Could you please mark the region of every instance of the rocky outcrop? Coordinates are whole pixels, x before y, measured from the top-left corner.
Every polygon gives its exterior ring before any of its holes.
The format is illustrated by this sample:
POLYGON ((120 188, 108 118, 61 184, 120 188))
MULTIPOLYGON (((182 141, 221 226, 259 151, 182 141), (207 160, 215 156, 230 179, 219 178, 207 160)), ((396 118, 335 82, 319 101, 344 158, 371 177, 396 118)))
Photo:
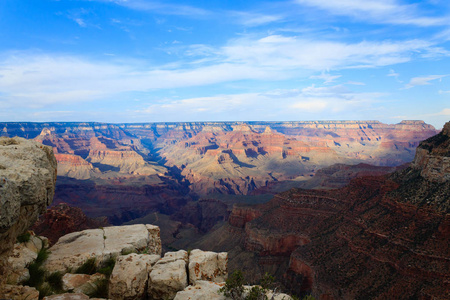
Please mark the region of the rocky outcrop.
POLYGON ((223 282, 227 279, 228 271, 227 264, 228 260, 228 256, 226 252, 218 253, 213 252, 209 251, 202 251, 197 249, 191 251, 189 255, 189 262, 188 266, 189 274, 189 282, 194 285, 196 282, 201 280, 205 281, 218 282, 223 282))
POLYGON ((109 298, 113 299, 145 299, 149 274, 152 270, 152 266, 161 258, 159 255, 155 255, 137 254, 133 253, 128 255, 118 257, 113 272, 110 277, 109 298))
POLYGON ((72 207, 65 203, 60 203, 47 209, 45 213, 41 215, 37 222, 33 225, 32 230, 38 235, 47 237, 52 245, 56 243, 60 237, 72 232, 110 226, 106 218, 102 218, 94 219, 87 217, 81 209, 77 207, 72 207))
POLYGON ((416 152, 415 158, 412 164, 412 168, 419 170, 422 177, 430 181, 437 182, 444 182, 450 180, 450 122, 445 124, 445 125, 441 133, 426 140, 421 142, 416 152))
POLYGON ((0 247, 0 286, 1 287, 9 272, 10 268, 6 266, 8 257, 12 249, 18 235, 24 233, 37 219, 40 213, 44 212, 46 207, 52 203, 55 189, 56 173, 56 161, 51 148, 33 141, 29 141, 22 138, 10 138, 0 137, 0 144, 0 238, 1 242, 0 247))
POLYGON ((173 299, 178 291, 182 291, 188 284, 188 276, 186 268, 189 256, 187 252, 183 250, 176 252, 169 252, 159 261, 155 265, 149 275, 148 288, 148 294, 151 299, 173 299))
POLYGON ((94 171, 93 165, 85 160, 81 157, 77 155, 71 154, 64 154, 56 153, 55 156, 57 160, 58 164, 58 176, 64 176, 83 180, 85 179, 89 179, 94 171))
POLYGON ((64 272, 68 269, 73 268, 75 269, 80 266, 90 258, 95 258, 98 265, 101 264, 111 257, 117 257, 120 253, 136 251, 145 249, 151 254, 161 255, 161 242, 159 236, 159 227, 151 225, 129 225, 118 227, 107 227, 100 229, 93 229, 76 232, 61 237, 55 245, 50 248, 51 254, 46 262, 44 266, 47 270, 64 272))

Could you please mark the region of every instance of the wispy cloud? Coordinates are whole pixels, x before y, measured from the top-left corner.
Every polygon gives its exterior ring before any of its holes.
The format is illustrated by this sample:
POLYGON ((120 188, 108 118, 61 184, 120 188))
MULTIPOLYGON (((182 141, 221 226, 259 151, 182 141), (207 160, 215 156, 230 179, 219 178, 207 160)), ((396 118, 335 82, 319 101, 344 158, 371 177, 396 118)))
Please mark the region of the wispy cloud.
POLYGON ((337 79, 341 77, 343 75, 332 75, 328 73, 323 73, 323 71, 320 75, 316 75, 310 76, 310 79, 320 79, 324 80, 324 84, 328 84, 333 82, 337 79))
POLYGON ((259 93, 250 93, 212 96, 163 101, 157 104, 153 104, 135 112, 136 114, 158 116, 170 115, 183 116, 188 119, 222 119, 226 116, 232 116, 237 119, 244 116, 248 120, 260 120, 270 116, 274 121, 288 118, 296 119, 300 118, 309 119, 311 115, 322 114, 333 118, 337 113, 346 112, 350 115, 372 110, 371 105, 383 94, 371 93, 355 93, 343 86, 339 85, 330 87, 320 87, 312 86, 301 89, 280 89, 259 93), (284 105, 279 105, 281 100, 284 105), (274 99, 281 99, 275 102, 274 99))
POLYGON ((211 14, 211 12, 207 10, 200 8, 192 6, 179 4, 175 4, 167 2, 152 1, 142 0, 98 0, 96 1, 109 2, 113 3, 135 10, 146 11, 150 11, 163 14, 170 15, 179 15, 191 17, 206 16, 211 14))
POLYGON ((257 13, 247 12, 240 12, 237 11, 233 12, 229 12, 230 15, 238 20, 238 22, 246 26, 258 26, 267 24, 279 21, 283 19, 283 16, 279 15, 274 15, 257 13))
POLYGON ((357 0, 295 0, 298 4, 306 6, 313 7, 324 10, 333 15, 346 16, 366 22, 383 23, 408 25, 425 26, 446 25, 450 22, 449 17, 431 17, 425 16, 424 17, 417 4, 402 4, 398 1, 394 0, 367 0, 363 1, 357 0))
POLYGON ((356 43, 350 43, 322 40, 305 39, 298 37, 275 35, 271 35, 259 39, 243 38, 232 41, 222 49, 224 55, 230 61, 250 63, 261 66, 282 67, 288 69, 303 68, 311 70, 323 70, 347 68, 361 68, 391 65, 409 61, 414 57, 430 53, 434 48, 432 43, 422 40, 390 41, 364 41, 356 43))
MULTIPOLYGON (((121 93, 138 91, 147 92, 151 90, 198 86, 243 80, 268 80, 273 81, 297 78, 309 78, 312 72, 350 68, 363 68, 390 65, 411 60, 419 53, 425 53, 434 47, 429 43, 419 40, 392 42, 369 42, 349 43, 321 40, 306 40, 291 36, 272 35, 257 39, 248 37, 232 40, 224 47, 214 47, 203 45, 180 46, 185 52, 181 60, 167 65, 154 66, 143 61, 125 60, 116 56, 104 57, 109 61, 94 61, 74 56, 51 54, 12 53, 0 56, 0 90, 4 92, 3 99, 19 99, 26 105, 48 105, 52 103, 93 100, 121 93)), ((424 84, 444 76, 444 74, 421 78, 413 78, 407 87, 424 84)), ((315 76, 328 84, 337 79, 339 75, 324 74, 315 76)))
POLYGON ((82 18, 74 18, 74 21, 81 27, 85 27, 87 26, 85 22, 82 18))
POLYGON ((417 77, 411 78, 409 83, 407 83, 404 87, 404 89, 408 89, 417 86, 426 85, 430 85, 431 83, 429 82, 435 80, 439 79, 440 80, 449 75, 428 75, 430 76, 421 77, 417 77))

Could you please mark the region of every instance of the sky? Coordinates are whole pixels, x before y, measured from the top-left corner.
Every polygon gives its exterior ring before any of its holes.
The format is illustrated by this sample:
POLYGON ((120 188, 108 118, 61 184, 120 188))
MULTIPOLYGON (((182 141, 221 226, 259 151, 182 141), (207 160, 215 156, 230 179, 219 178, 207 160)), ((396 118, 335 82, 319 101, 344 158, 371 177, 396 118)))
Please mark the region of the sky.
POLYGON ((202 121, 292 121, 315 120, 376 120, 391 124, 406 120, 423 120, 439 129, 450 119, 450 0, 301 0, 279 1, 231 0, 163 1, 141 0, 0 0, 0 121, 90 121, 116 123, 202 121))

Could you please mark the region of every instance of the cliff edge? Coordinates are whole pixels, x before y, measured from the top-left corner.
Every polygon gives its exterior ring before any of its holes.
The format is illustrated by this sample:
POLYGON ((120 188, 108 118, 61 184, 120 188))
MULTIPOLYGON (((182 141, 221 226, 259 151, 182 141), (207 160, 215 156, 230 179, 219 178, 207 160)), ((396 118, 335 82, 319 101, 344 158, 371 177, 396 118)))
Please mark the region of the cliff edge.
POLYGON ((9 269, 7 265, 7 258, 11 252, 17 236, 26 231, 29 227, 35 223, 40 213, 45 212, 46 207, 52 203, 55 189, 57 163, 53 153, 52 148, 33 141, 18 137, 12 138, 0 137, 0 241, 0 274, 5 275, 0 277, 0 289, 3 284, 9 269))

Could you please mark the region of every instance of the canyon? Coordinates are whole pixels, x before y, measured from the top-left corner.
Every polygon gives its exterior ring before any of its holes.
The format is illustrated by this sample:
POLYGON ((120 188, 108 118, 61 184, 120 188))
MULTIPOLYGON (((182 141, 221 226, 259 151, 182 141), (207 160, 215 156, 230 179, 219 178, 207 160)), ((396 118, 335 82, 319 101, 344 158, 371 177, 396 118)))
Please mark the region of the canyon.
POLYGON ((450 267, 450 182, 448 177, 450 173, 450 121, 440 133, 420 143, 414 161, 408 166, 390 174, 375 176, 365 176, 352 179, 348 185, 337 189, 293 189, 276 195, 267 203, 256 205, 235 204, 227 224, 208 234, 194 245, 208 249, 219 248, 229 252, 230 268, 244 268, 253 279, 268 271, 275 274, 288 290, 299 295, 310 292, 318 299, 450 299, 449 271, 450 267), (251 266, 259 266, 259 270, 253 270, 251 266))
POLYGON ((118 225, 154 212, 173 214, 189 203, 198 199, 216 198, 221 195, 230 195, 229 205, 237 201, 231 195, 270 195, 289 187, 301 186, 323 168, 337 163, 353 165, 363 163, 381 167, 394 167, 411 161, 419 142, 437 133, 435 128, 421 121, 403 121, 397 124, 384 124, 377 121, 306 121, 302 122, 207 122, 123 124, 83 123, 0 123, 1 136, 18 136, 35 140, 52 147, 58 162, 58 179, 54 204, 64 203, 81 208, 86 215, 93 218, 106 217, 111 224, 118 225))
POLYGON ((150 223, 161 226, 161 237, 168 237, 162 251, 177 250, 183 247, 228 252, 230 270, 243 269, 250 282, 257 282, 265 272, 273 273, 287 291, 301 296, 312 293, 317 299, 411 299, 449 298, 449 226, 450 122, 440 132, 420 121, 403 121, 399 124, 389 125, 374 121, 332 121, 328 122, 273 122, 114 124, 86 123, 0 123, 4 136, 21 135, 52 147, 58 162, 58 175, 54 205, 35 227, 38 231, 50 227, 65 228, 51 237, 53 244, 61 236, 72 231, 112 224, 150 223))

